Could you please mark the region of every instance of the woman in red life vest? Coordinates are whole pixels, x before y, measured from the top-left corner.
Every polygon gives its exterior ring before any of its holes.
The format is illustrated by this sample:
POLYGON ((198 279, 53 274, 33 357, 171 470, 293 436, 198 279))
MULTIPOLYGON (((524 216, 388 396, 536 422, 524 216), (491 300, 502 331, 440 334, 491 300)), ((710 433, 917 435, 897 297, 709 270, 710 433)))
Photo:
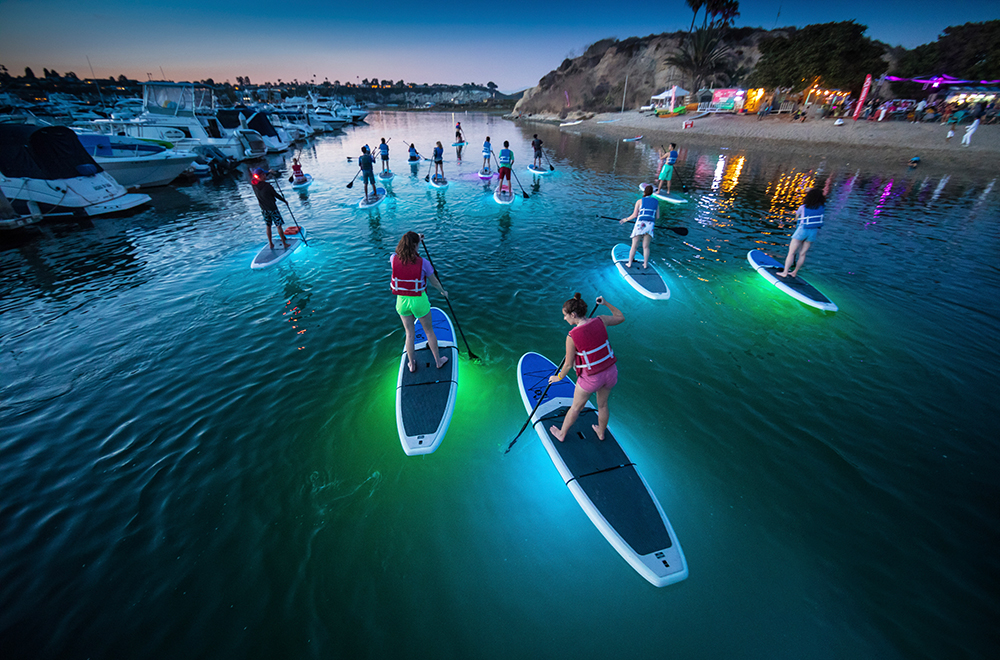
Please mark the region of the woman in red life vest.
POLYGON ((292 170, 293 174, 293 183, 300 184, 305 182, 306 178, 303 172, 298 158, 293 158, 292 170))
POLYGON ((550 426, 550 433, 562 442, 592 393, 597 393, 598 423, 593 427, 599 439, 603 441, 609 418, 608 401, 611 388, 617 383, 616 359, 608 341, 607 327, 622 323, 624 319, 622 312, 601 297, 596 298, 597 305, 606 305, 612 312, 611 316, 603 315, 592 318, 587 317, 587 305, 582 299, 578 292, 574 296, 563 304, 563 319, 573 327, 566 338, 566 354, 561 370, 548 379, 551 384, 564 378, 572 366, 576 369, 577 379, 573 402, 565 417, 561 428, 550 426))
POLYGON ((415 321, 419 320, 428 340, 428 345, 435 359, 437 368, 441 368, 449 358, 439 356, 438 344, 431 320, 431 308, 426 292, 427 280, 447 299, 447 293, 434 273, 433 267, 418 255, 418 246, 424 235, 410 231, 400 239, 394 254, 390 256, 391 276, 390 288, 396 296, 396 310, 400 317, 406 333, 406 350, 408 357, 410 371, 414 372, 418 369, 415 357, 415 321))

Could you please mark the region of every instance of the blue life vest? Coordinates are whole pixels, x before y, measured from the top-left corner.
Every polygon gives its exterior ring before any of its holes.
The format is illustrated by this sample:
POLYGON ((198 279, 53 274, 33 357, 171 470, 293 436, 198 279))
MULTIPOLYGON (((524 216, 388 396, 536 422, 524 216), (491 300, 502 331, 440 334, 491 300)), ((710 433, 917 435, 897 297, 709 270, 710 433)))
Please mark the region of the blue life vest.
POLYGON ((510 167, 512 164, 514 159, 512 151, 509 149, 501 149, 500 153, 499 151, 498 161, 501 167, 510 167))
POLYGON ((416 150, 414 146, 411 145, 409 148, 409 157, 412 161, 413 160, 419 157, 416 150))
POLYGON ((675 150, 671 150, 668 155, 667 164, 673 165, 677 162, 678 156, 678 152, 675 150))
POLYGON ((359 165, 361 170, 368 172, 373 172, 373 167, 374 159, 368 154, 362 154, 359 158, 359 165))
POLYGON ((435 160, 439 160, 443 158, 443 148, 441 147, 435 147, 433 153, 435 160))
POLYGON ((823 226, 824 206, 813 209, 803 207, 803 214, 799 221, 799 226, 805 228, 813 229, 814 228, 819 228, 823 226))
POLYGON ((646 196, 640 199, 640 207, 637 221, 655 221, 655 217, 659 207, 659 202, 651 196, 646 196))
POLYGON ((382 142, 379 146, 379 150, 382 156, 387 156, 389 152, 389 149, 387 144, 382 142))
POLYGON ((490 156, 492 152, 492 146, 490 142, 484 142, 482 154, 486 157, 490 156))

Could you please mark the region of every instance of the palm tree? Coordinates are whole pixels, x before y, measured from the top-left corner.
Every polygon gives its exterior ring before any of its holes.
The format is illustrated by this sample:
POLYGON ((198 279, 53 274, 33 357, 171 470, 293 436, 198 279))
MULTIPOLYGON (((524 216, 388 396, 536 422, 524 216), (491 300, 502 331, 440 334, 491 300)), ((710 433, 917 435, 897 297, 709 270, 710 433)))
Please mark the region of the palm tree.
POLYGON ((701 8, 705 6, 706 2, 705 0, 686 0, 686 4, 692 9, 693 13, 691 25, 689 32, 691 34, 694 30, 694 25, 697 15, 701 8))
POLYGON ((699 29, 686 36, 679 50, 674 54, 666 58, 665 62, 678 68, 690 77, 693 91, 699 90, 704 83, 722 82, 728 78, 729 60, 729 48, 724 44, 719 30, 710 27, 699 29))

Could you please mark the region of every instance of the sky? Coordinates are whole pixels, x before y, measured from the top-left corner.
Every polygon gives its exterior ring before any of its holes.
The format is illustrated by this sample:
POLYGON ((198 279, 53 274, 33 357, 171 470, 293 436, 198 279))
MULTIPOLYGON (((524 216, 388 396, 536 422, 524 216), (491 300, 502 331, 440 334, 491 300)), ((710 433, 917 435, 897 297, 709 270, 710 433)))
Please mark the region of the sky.
MULTIPOLYGON (((248 76, 253 83, 288 81, 360 81, 366 78, 454 84, 495 82, 503 93, 533 86, 566 58, 582 54, 589 44, 607 37, 623 38, 689 29, 692 13, 683 0, 577 0, 565 4, 522 0, 474 3, 467 0, 408 1, 306 0, 263 2, 220 0, 101 0, 0 0, 0 62, 15 76, 29 67, 40 76, 44 67, 62 74, 72 70, 80 77, 106 77, 122 75, 139 80, 151 79, 236 81, 237 76, 248 76)), ((735 26, 772 28, 851 20, 868 26, 867 37, 908 48, 934 41, 946 26, 997 19, 998 11, 992 0, 881 0, 869 3, 822 3, 799 0, 743 0, 735 26)))

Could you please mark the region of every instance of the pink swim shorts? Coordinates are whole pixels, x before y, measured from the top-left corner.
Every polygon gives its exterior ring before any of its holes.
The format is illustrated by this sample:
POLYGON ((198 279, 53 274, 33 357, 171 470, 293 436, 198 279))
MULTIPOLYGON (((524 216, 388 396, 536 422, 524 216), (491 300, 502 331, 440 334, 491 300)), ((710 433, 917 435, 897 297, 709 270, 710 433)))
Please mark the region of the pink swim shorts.
POLYGON ((618 376, 617 364, 615 364, 603 371, 590 375, 583 373, 578 376, 577 383, 582 389, 589 393, 593 393, 605 386, 610 389, 617 384, 618 376))

